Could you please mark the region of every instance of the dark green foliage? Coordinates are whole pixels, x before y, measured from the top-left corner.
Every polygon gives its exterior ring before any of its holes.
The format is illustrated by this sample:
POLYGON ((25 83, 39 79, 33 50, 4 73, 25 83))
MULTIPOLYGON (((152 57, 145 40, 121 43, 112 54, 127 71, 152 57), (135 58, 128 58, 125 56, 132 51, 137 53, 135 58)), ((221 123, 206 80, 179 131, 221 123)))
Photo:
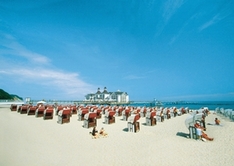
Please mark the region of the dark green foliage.
POLYGON ((9 100, 17 100, 18 99, 23 100, 23 98, 16 95, 13 95, 12 93, 12 95, 8 93, 1 89, 0 90, 0 100, 6 100, 4 99, 9 100))

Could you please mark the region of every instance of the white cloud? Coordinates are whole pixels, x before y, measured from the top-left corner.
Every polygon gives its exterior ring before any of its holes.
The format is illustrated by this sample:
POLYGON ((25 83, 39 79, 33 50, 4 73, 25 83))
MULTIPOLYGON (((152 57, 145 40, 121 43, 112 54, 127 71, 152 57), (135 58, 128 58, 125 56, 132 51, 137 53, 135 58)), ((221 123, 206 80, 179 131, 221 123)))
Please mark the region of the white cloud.
POLYGON ((1 45, 5 47, 5 49, 1 49, 1 51, 0 55, 1 55, 7 54, 15 56, 20 56, 24 58, 28 61, 30 62, 44 64, 49 64, 50 60, 50 59, 45 56, 42 55, 31 51, 29 50, 19 43, 17 41, 14 37, 8 34, 3 34, 5 35, 0 35, 4 38, 1 41, 1 45))
POLYGON ((57 71, 49 69, 43 69, 39 68, 35 69, 23 68, 22 67, 18 69, 13 68, 13 69, 4 70, 0 70, 0 73, 6 75, 10 76, 13 78, 18 78, 18 81, 22 83, 32 84, 33 86, 40 85, 48 87, 51 87, 51 89, 56 89, 60 92, 61 92, 65 95, 67 95, 72 98, 77 97, 84 97, 85 94, 89 93, 95 89, 92 85, 85 82, 80 79, 78 74, 76 73, 72 73, 60 71, 57 71))
POLYGON ((207 28, 215 24, 229 16, 229 15, 233 13, 233 9, 230 8, 233 6, 233 2, 231 1, 230 1, 224 5, 219 12, 220 13, 218 13, 211 18, 211 19, 206 22, 201 26, 199 27, 199 31, 202 31, 207 28))
MULTIPOLYGON (((19 83, 24 83, 34 88, 39 87, 44 87, 47 89, 51 88, 55 92, 65 95, 64 99, 65 98, 84 98, 85 94, 89 93, 95 89, 92 85, 87 83, 81 79, 77 73, 66 71, 55 68, 50 62, 53 62, 45 56, 32 51, 17 42, 17 41, 13 36, 9 35, 0 35, 5 37, 0 39, 0 42, 2 46, 0 49, 0 58, 1 62, 0 69, 0 79, 2 78, 4 81, 4 85, 8 82, 16 81, 17 77, 17 86, 27 89, 24 85, 19 83), (8 59, 6 55, 10 55, 15 58, 8 59)), ((41 92, 42 94, 45 92, 41 92)))
POLYGON ((217 15, 216 15, 210 20, 202 25, 199 29, 199 31, 201 31, 205 29, 218 22, 222 19, 219 15, 218 13, 217 15))
POLYGON ((168 22, 173 15, 175 13, 176 13, 177 10, 183 5, 184 1, 185 0, 169 0, 164 4, 163 9, 163 15, 162 13, 164 20, 165 18, 165 22, 168 22))
POLYGON ((123 78, 130 80, 141 79, 145 77, 134 75, 129 75, 123 78))

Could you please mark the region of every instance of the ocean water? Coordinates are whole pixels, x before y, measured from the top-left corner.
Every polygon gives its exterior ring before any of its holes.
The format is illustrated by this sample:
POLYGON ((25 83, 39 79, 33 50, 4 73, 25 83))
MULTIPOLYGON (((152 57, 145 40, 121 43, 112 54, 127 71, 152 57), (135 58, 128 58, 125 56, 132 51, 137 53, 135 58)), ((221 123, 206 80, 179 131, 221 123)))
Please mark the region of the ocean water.
MULTIPOLYGON (((214 110, 219 107, 220 108, 229 109, 233 109, 234 111, 234 101, 185 101, 180 101, 178 102, 161 102, 162 105, 158 105, 156 106, 169 107, 177 107, 175 108, 188 107, 190 109, 199 109, 203 107, 208 107, 210 111, 211 110, 214 110)), ((155 103, 151 102, 139 103, 135 102, 132 104, 129 105, 136 106, 143 106, 150 107, 155 106, 155 103)))

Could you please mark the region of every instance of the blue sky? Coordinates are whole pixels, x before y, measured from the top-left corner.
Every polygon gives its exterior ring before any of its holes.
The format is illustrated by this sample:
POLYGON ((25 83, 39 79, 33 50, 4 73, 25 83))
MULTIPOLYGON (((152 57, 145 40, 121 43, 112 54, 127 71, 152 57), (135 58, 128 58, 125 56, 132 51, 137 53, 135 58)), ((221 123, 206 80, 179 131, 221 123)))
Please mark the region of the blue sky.
POLYGON ((183 100, 187 101, 234 100, 234 1, 230 0, 147 0, 121 0, 117 1, 107 0, 43 0, 39 1, 23 0, 16 0, 12 1, 0 0, 0 88, 11 94, 16 94, 24 98, 29 96, 33 99, 50 99, 83 100, 86 93, 95 93, 97 89, 107 87, 107 90, 113 92, 118 90, 129 93, 130 100, 151 100, 156 99, 164 101, 172 101, 183 100))

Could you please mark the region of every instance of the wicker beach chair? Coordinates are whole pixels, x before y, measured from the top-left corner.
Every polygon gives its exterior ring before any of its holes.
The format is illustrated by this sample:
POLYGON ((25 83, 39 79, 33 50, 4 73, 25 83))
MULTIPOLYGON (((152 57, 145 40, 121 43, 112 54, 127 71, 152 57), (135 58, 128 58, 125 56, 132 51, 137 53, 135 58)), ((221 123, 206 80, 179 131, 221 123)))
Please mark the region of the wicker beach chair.
POLYGON ((110 124, 115 123, 115 114, 116 112, 110 109, 111 110, 106 111, 105 114, 105 124, 110 124))
POLYGON ((94 110, 94 113, 98 114, 97 115, 97 117, 95 118, 100 119, 102 116, 102 110, 98 108, 94 110))
POLYGON ((22 105, 20 108, 20 112, 19 110, 20 114, 27 114, 28 109, 29 105, 22 105))
POLYGON ((83 108, 79 110, 78 113, 78 121, 83 121, 84 119, 85 114, 89 112, 89 109, 87 108, 83 108))
POLYGON ((71 113, 71 109, 69 108, 64 108, 64 109, 59 111, 58 114, 58 122, 59 124, 68 123, 70 122, 71 113))
POLYGON ((45 120, 49 119, 53 119, 54 108, 50 107, 49 107, 44 110, 43 119, 45 120))
POLYGON ((35 117, 43 117, 45 109, 45 107, 43 106, 39 106, 36 111, 35 113, 35 117))
POLYGON ((150 111, 152 112, 148 111, 146 114, 146 125, 149 126, 153 126, 157 124, 156 113, 156 111, 150 111))
POLYGON ((90 113, 85 114, 84 119, 84 128, 96 127, 97 126, 97 122, 96 117, 97 119, 97 113, 93 112, 88 112, 90 113))
POLYGON ((13 111, 17 111, 17 105, 15 104, 11 104, 10 110, 13 111))
POLYGON ((133 115, 129 116, 128 121, 128 131, 130 132, 134 132, 135 133, 140 131, 140 124, 138 120, 139 120, 141 116, 140 115, 139 113, 135 114, 131 114, 133 115))
POLYGON ((37 106, 29 106, 27 111, 27 115, 35 115, 36 114, 37 106))
POLYGON ((123 110, 122 114, 124 122, 125 120, 126 122, 128 118, 131 114, 130 109, 126 108, 127 109, 123 110))

